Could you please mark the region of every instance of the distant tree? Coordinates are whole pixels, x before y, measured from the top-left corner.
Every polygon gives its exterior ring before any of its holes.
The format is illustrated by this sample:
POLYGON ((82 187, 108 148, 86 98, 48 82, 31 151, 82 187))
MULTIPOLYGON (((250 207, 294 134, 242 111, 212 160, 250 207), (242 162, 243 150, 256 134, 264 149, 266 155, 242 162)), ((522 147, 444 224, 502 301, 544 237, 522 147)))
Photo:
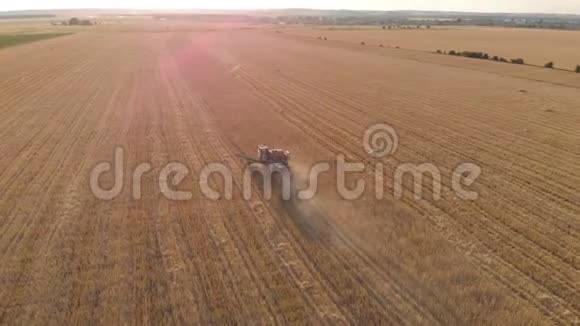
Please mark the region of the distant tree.
POLYGON ((363 41, 362 43, 361 41, 361 45, 365 45, 367 44, 363 41))
POLYGON ((498 60, 501 62, 505 62, 506 63, 509 61, 505 58, 502 57, 498 60))
POLYGON ((575 72, 576 70, 576 73, 580 73, 580 65, 577 65, 576 68, 575 72))
POLYGON ((457 52, 455 50, 451 50, 450 52, 449 50, 449 55, 457 55, 457 52))
POLYGON ((441 50, 437 50, 436 53, 438 54, 442 54, 442 51, 441 50))
POLYGON ((74 17, 69 20, 68 25, 72 26, 79 25, 80 25, 80 20, 78 18, 74 17))
POLYGON ((481 52, 467 51, 463 51, 463 52, 459 54, 465 57, 480 59, 485 59, 487 55, 487 59, 488 57, 488 55, 481 52))
POLYGON ((497 56, 493 56, 492 59, 494 61, 499 61, 499 57, 497 56))
POLYGON ((511 63, 515 64, 519 64, 521 65, 525 64, 524 59, 519 58, 517 59, 511 59, 511 63))
POLYGON ((68 21, 68 25, 71 26, 90 26, 94 24, 89 20, 80 20, 79 18, 73 17, 68 21))
POLYGON ((427 25, 426 27, 427 29, 431 29, 431 25, 427 25))
POLYGON ((383 25, 382 28, 384 31, 386 28, 386 26, 383 25))
POLYGON ((554 68, 554 64, 553 62, 549 62, 545 64, 544 67, 547 68, 552 69, 554 68))

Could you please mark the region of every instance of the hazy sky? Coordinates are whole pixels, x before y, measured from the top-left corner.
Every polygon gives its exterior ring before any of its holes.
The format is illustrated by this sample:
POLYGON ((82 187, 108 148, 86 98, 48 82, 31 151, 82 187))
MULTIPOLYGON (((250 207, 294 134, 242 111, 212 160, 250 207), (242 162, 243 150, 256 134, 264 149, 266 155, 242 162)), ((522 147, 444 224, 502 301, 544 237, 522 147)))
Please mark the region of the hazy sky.
POLYGON ((403 10, 407 9, 420 10, 476 11, 481 12, 521 12, 556 13, 571 13, 580 14, 580 0, 315 0, 209 0, 127 0, 123 1, 113 0, 0 0, 0 11, 28 9, 92 8, 125 8, 148 9, 177 9, 181 8, 194 9, 256 9, 279 8, 307 8, 330 9, 363 9, 386 10, 403 10))

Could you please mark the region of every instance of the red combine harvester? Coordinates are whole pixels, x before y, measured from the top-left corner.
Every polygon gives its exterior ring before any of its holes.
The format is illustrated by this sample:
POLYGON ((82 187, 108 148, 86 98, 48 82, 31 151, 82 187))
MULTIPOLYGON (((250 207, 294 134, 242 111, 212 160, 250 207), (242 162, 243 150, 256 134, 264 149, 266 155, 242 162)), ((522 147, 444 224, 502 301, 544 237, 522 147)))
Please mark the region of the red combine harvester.
POLYGON ((239 156, 252 163, 257 163, 265 165, 277 164, 281 164, 287 167, 289 166, 290 152, 285 150, 277 149, 269 149, 269 147, 264 145, 258 145, 258 157, 254 158, 241 154, 239 156))

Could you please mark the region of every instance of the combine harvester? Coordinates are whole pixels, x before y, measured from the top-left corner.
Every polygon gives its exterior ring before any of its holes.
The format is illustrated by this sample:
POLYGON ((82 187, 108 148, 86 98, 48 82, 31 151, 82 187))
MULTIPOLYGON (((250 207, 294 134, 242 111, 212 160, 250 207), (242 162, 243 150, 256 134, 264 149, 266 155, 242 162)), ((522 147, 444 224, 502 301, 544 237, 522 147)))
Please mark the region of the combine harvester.
POLYGON ((269 149, 269 147, 264 145, 258 145, 258 158, 253 158, 243 154, 238 155, 242 158, 252 163, 256 163, 261 164, 267 166, 280 164, 286 167, 289 167, 290 152, 285 150, 277 149, 269 149))

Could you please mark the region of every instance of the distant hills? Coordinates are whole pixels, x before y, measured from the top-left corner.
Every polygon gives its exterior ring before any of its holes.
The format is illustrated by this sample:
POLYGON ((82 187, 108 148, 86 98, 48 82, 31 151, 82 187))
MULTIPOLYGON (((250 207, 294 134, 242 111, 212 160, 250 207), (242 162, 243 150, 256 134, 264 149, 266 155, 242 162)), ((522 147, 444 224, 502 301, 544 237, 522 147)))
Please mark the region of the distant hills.
POLYGON ((368 25, 458 25, 503 26, 568 29, 575 29, 580 30, 580 15, 565 14, 493 13, 424 11, 383 11, 325 10, 292 8, 286 9, 252 10, 247 11, 241 10, 147 10, 125 9, 77 9, 55 10, 35 10, 4 12, 0 12, 0 19, 69 17, 76 16, 119 16, 142 15, 170 19, 205 20, 212 19, 234 19, 238 21, 265 23, 306 24, 368 25))
POLYGON ((0 16, 4 17, 17 16, 29 16, 33 17, 44 16, 55 16, 75 14, 80 14, 93 15, 97 14, 149 15, 154 13, 189 14, 238 14, 269 16, 315 16, 338 17, 434 17, 510 17, 555 17, 580 19, 580 15, 564 14, 524 13, 489 13, 467 12, 441 11, 418 11, 414 10, 390 11, 356 10, 328 10, 297 8, 291 8, 287 9, 242 10, 216 10, 202 9, 162 10, 128 9, 70 9, 38 10, 8 11, 0 11, 0 16))

